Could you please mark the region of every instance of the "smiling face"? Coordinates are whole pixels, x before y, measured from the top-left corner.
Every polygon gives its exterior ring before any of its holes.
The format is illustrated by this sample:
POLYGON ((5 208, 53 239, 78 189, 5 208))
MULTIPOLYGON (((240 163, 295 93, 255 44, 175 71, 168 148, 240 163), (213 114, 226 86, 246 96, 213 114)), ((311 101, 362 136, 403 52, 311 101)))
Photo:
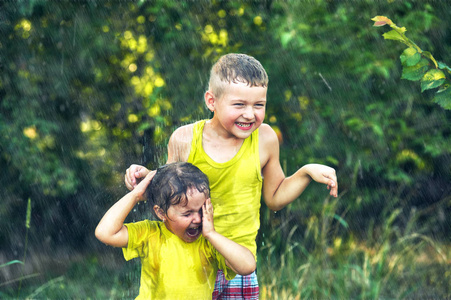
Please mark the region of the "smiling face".
POLYGON ((265 116, 266 101, 267 87, 255 86, 251 87, 247 84, 242 82, 233 82, 228 84, 220 99, 217 99, 211 91, 207 91, 205 98, 207 106, 210 110, 214 112, 213 123, 220 126, 227 133, 237 138, 244 139, 251 135, 251 133, 261 125, 265 116))
POLYGON ((171 205, 167 211, 166 215, 163 219, 166 226, 169 231, 176 235, 185 242, 190 243, 196 241, 202 233, 202 206, 205 202, 207 198, 207 194, 199 192, 196 188, 192 188, 187 191, 187 201, 183 201, 176 205, 171 205))

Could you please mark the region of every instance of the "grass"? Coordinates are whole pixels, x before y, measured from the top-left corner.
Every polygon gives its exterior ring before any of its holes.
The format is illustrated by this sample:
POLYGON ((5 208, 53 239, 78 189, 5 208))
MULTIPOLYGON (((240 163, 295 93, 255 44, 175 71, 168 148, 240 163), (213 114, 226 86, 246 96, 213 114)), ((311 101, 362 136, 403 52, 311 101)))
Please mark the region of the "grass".
POLYGON ((344 218, 334 214, 339 198, 331 202, 326 201, 321 213, 310 218, 307 228, 303 233, 294 225, 283 246, 274 244, 274 236, 281 234, 277 228, 272 235, 263 239, 259 252, 258 273, 261 291, 261 299, 406 299, 443 299, 451 297, 451 272, 449 266, 451 262, 451 245, 441 245, 432 238, 413 230, 417 227, 415 214, 411 216, 407 225, 403 230, 395 225, 401 211, 397 209, 387 213, 380 228, 370 228, 367 234, 368 238, 360 241, 347 231, 347 224, 344 218), (294 241, 293 236, 302 236, 294 241))
MULTIPOLYGON (((310 216, 305 220, 296 220, 289 211, 275 221, 271 234, 262 235, 258 252, 258 275, 262 300, 319 299, 443 299, 451 298, 451 246, 440 243, 430 236, 425 235, 419 226, 418 215, 414 213, 410 216, 406 226, 399 227, 397 222, 401 216, 401 209, 387 210, 385 217, 369 228, 365 238, 356 238, 350 230, 345 215, 337 215, 338 199, 330 200, 326 199, 320 212, 310 216)), ((124 262, 119 249, 108 248, 104 251, 74 257, 64 270, 57 272, 45 270, 32 276, 25 274, 10 282, 0 283, 0 299, 16 299, 20 288, 20 299, 132 299, 138 295, 140 273, 138 261, 124 262)), ((5 268, 21 268, 33 258, 30 254, 28 262, 14 261, 0 265, 0 269, 5 268)))
POLYGON ((123 261, 116 255, 108 255, 104 258, 100 260, 96 254, 84 257, 80 257, 80 261, 73 261, 68 268, 63 274, 56 274, 50 271, 30 279, 24 278, 23 281, 20 297, 17 297, 17 286, 10 286, 2 291, 0 291, 0 299, 134 299, 138 294, 140 270, 137 262, 127 262, 123 261))
MULTIPOLYGON (((139 268, 136 262, 128 263, 118 263, 118 255, 121 249, 106 249, 113 253, 117 255, 74 255, 62 273, 61 270, 54 272, 51 265, 44 266, 42 272, 27 274, 26 268, 27 264, 28 238, 31 216, 31 199, 28 199, 25 224, 26 229, 24 253, 22 261, 14 260, 0 265, 0 271, 5 268, 10 268, 11 274, 17 274, 10 279, 0 282, 0 299, 123 299, 134 298, 138 294, 139 268)), ((35 253, 34 260, 39 259, 39 253, 35 253)), ((58 256, 55 250, 52 254, 58 256)), ((61 269, 60 265, 55 269, 61 269)), ((52 255, 51 259, 56 259, 52 255)))

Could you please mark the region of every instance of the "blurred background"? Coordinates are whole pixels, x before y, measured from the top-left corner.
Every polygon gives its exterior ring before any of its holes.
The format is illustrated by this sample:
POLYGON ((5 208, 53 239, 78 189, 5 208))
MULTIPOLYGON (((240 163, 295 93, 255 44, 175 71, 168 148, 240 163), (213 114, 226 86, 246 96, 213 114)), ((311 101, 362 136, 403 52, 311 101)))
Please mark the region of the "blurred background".
MULTIPOLYGON (((307 163, 323 163, 336 169, 339 181, 339 199, 330 198, 324 186, 312 183, 300 198, 280 212, 274 213, 261 205, 261 228, 258 238, 258 274, 262 299, 360 299, 451 298, 451 220, 451 111, 433 102, 434 90, 421 91, 420 83, 403 79, 400 57, 406 46, 394 40, 383 40, 388 27, 373 27, 372 17, 381 15, 406 28, 408 37, 438 60, 451 65, 451 5, 446 1, 336 1, 328 0, 294 1, 130 1, 29 1, 0 1, 0 299, 129 299, 137 296, 140 276, 139 261, 124 262, 121 250, 103 245, 93 237, 95 227, 107 209, 127 192, 123 179, 125 171, 133 162, 153 168, 166 162, 166 147, 171 132, 180 125, 211 117, 203 102, 211 65, 222 55, 231 52, 245 53, 255 57, 263 64, 269 76, 268 100, 265 121, 278 133, 281 145, 281 163, 288 176, 307 163)), ((149 208, 140 203, 126 221, 136 221, 150 217, 149 208)))

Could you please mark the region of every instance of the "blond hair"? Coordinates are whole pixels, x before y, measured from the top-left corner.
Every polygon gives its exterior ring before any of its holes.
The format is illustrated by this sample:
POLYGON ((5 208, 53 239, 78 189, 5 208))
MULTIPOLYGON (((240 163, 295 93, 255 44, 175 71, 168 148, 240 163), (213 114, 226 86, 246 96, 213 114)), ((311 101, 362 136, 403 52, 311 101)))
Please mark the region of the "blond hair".
POLYGON ((268 87, 268 76, 265 70, 259 61, 253 57, 245 54, 230 53, 223 56, 213 65, 210 73, 209 90, 219 99, 223 94, 227 84, 241 82, 239 83, 244 83, 251 87, 257 86, 258 87, 268 87))

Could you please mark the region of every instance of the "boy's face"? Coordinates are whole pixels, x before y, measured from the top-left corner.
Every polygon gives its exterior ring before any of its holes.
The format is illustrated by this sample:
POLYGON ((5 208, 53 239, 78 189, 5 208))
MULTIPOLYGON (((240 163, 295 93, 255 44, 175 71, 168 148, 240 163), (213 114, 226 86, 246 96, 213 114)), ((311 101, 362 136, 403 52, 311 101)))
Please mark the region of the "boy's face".
POLYGON ((167 212, 167 216, 165 224, 169 231, 170 231, 186 242, 190 243, 196 241, 202 232, 202 207, 207 198, 205 194, 199 192, 196 188, 188 190, 187 195, 188 199, 186 207, 180 204, 170 206, 167 212))
POLYGON ((267 87, 249 87, 247 84, 238 82, 239 83, 231 83, 227 85, 221 98, 216 100, 213 96, 214 107, 208 107, 214 111, 214 116, 224 129, 237 138, 244 139, 250 136, 252 132, 256 130, 263 122, 265 115, 267 87))

